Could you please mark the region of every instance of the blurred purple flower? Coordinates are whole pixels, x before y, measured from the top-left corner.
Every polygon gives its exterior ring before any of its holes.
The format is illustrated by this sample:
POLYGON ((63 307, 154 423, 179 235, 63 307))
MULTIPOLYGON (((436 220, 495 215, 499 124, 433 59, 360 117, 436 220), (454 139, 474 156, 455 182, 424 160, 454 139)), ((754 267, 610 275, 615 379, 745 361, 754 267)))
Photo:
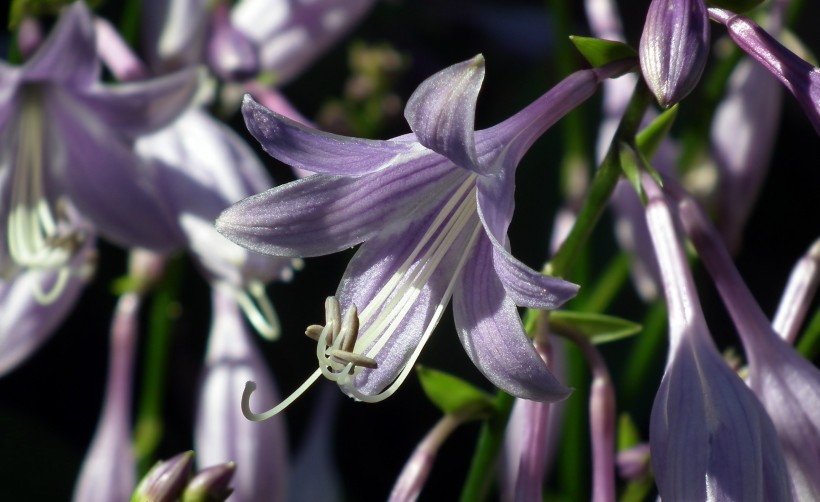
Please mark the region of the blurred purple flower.
POLYGON ((319 55, 348 31, 371 7, 373 0, 240 0, 228 11, 226 2, 220 0, 216 3, 199 0, 183 0, 163 1, 154 0, 144 2, 144 39, 151 67, 161 72, 198 64, 207 60, 220 77, 240 80, 254 75, 257 70, 271 73, 277 86, 286 83, 297 75, 319 55))
POLYGON ((0 234, 5 237, 0 249, 0 271, 7 273, 13 267, 59 270, 61 276, 71 275, 70 266, 73 256, 88 237, 81 227, 85 218, 103 236, 127 247, 140 246, 155 249, 167 249, 175 245, 173 230, 163 224, 163 214, 147 181, 151 174, 131 152, 131 143, 136 136, 165 126, 188 104, 197 82, 196 72, 186 71, 165 78, 124 85, 111 86, 101 84, 92 19, 84 3, 78 2, 66 9, 47 39, 25 64, 18 68, 0 62, 0 144, 0 214, 0 234), (79 215, 71 214, 75 206, 79 215))
POLYGON ((681 219, 704 264, 712 277, 742 339, 749 363, 748 384, 761 401, 771 417, 781 442, 792 483, 794 500, 808 501, 820 500, 820 387, 820 371, 798 353, 774 331, 765 315, 746 286, 734 265, 717 232, 694 201, 687 199, 680 203, 681 219))
POLYGON ((776 77, 797 99, 816 131, 820 134, 820 70, 798 56, 784 46, 762 28, 746 16, 738 15, 723 9, 709 8, 710 17, 726 26, 730 36, 739 47, 776 77))
POLYGON ((806 254, 800 259, 791 272, 788 283, 784 292, 771 326, 784 340, 793 345, 797 338, 799 329, 811 304, 814 295, 820 284, 820 238, 812 244, 812 245, 806 254))
POLYGON ((273 379, 245 325, 234 296, 217 286, 212 289, 213 316, 195 427, 195 448, 198 466, 205 467, 230 461, 237 463, 237 468, 233 483, 234 491, 229 500, 234 502, 264 500, 283 501, 287 491, 288 469, 287 455, 288 447, 284 419, 278 416, 270 423, 262 425, 244 419, 239 405, 244 384, 248 380, 262 381, 264 391, 257 398, 270 407, 278 401, 273 379))
POLYGON ((414 133, 386 141, 348 138, 312 130, 269 111, 247 97, 243 109, 247 125, 269 154, 291 165, 320 173, 244 200, 225 211, 217 221, 217 229, 235 242, 261 252, 290 256, 314 256, 336 252, 364 242, 348 267, 338 290, 339 302, 359 323, 355 326, 345 321, 346 336, 339 336, 339 322, 331 312, 322 335, 317 350, 321 372, 354 398, 374 403, 388 397, 404 381, 452 295, 456 324, 463 345, 476 366, 498 387, 519 397, 537 400, 559 400, 569 393, 548 371, 524 333, 515 305, 552 309, 574 296, 578 287, 558 279, 540 275, 509 254, 506 231, 512 217, 515 167, 530 145, 562 116, 593 94, 600 80, 628 70, 627 64, 576 72, 518 114, 490 129, 474 131, 475 104, 484 74, 484 59, 479 56, 441 71, 422 83, 411 97, 404 113, 414 133))
POLYGON ((667 201, 651 180, 645 184, 650 200, 647 209, 647 220, 660 267, 669 315, 670 345, 667 366, 652 408, 650 427, 650 440, 652 464, 660 496, 669 500, 742 500, 746 501, 791 500, 791 492, 786 466, 774 426, 759 401, 719 355, 706 325, 694 285, 667 201))
POLYGON ((699 81, 707 62, 709 49, 709 25, 706 6, 702 0, 651 0, 640 41, 639 50, 642 73, 647 84, 662 107, 667 108, 682 100, 692 91, 699 81))

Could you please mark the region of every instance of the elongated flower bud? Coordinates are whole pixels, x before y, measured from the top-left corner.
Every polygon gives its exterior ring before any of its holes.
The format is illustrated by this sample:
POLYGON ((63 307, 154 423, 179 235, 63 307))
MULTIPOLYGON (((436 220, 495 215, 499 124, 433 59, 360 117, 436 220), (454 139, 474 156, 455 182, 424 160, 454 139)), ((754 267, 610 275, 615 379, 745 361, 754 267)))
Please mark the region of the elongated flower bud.
POLYGON ((653 0, 649 8, 639 47, 641 69, 646 83, 662 107, 668 108, 686 97, 694 88, 700 79, 706 63, 709 49, 709 27, 706 7, 702 0, 653 0))

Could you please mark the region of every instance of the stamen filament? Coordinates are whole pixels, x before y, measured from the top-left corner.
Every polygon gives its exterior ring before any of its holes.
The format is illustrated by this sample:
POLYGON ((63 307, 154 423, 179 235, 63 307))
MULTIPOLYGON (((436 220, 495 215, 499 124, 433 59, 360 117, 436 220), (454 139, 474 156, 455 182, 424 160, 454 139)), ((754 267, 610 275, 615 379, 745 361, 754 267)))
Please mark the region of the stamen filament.
POLYGON ((280 335, 281 329, 281 325, 275 310, 265 292, 263 284, 259 281, 251 281, 245 290, 237 291, 235 293, 237 301, 249 321, 259 334, 269 340, 276 340, 280 335))
POLYGON ((249 420, 257 422, 266 420, 271 418, 285 409, 306 391, 323 374, 318 368, 301 386, 284 400, 274 407, 266 412, 259 414, 253 413, 250 409, 250 398, 252 394, 256 389, 256 383, 252 381, 248 381, 243 392, 241 403, 242 414, 249 420))

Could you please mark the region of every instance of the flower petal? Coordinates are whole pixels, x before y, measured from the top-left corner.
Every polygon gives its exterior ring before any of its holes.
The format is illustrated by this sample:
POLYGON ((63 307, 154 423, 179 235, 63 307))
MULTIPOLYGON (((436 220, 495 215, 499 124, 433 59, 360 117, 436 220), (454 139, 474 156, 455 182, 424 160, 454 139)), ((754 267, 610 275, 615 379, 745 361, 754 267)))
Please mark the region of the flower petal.
POLYGON ((492 253, 492 263, 498 277, 512 300, 516 305, 534 308, 552 310, 557 308, 577 294, 579 286, 561 279, 541 274, 522 263, 511 254, 506 247, 508 239, 506 233, 513 210, 514 173, 504 170, 493 176, 478 179, 478 212, 493 248, 492 253))
POLYGON ((480 174, 487 174, 483 166, 479 165, 475 142, 474 127, 476 103, 485 72, 484 59, 482 55, 478 55, 471 59, 451 66, 433 75, 420 84, 409 99, 405 111, 405 117, 420 143, 426 147, 452 160, 456 165, 480 174))
POLYGON ((415 166, 397 166, 376 176, 351 177, 343 176, 315 175, 283 185, 241 201, 224 211, 216 221, 217 230, 236 243, 259 252, 283 256, 316 256, 336 252, 367 240, 377 233, 393 234, 420 208, 428 208, 452 189, 453 185, 464 180, 464 172, 454 169, 444 158, 432 158, 438 164, 415 166))
POLYGON ((179 116, 189 105, 199 83, 199 71, 193 67, 170 75, 140 82, 125 83, 114 86, 96 85, 88 93, 75 93, 75 99, 111 128, 132 138, 154 131, 167 125, 179 116))
POLYGON ((242 112, 249 131, 260 143, 265 151, 273 157, 293 167, 319 173, 343 175, 361 175, 381 170, 429 153, 407 137, 387 141, 353 138, 332 134, 307 127, 270 110, 257 103, 250 95, 246 95, 242 107, 242 112))
POLYGON ((43 44, 23 68, 24 79, 31 81, 55 81, 80 87, 87 87, 99 79, 100 65, 96 55, 95 34, 91 15, 84 2, 76 2, 64 10, 57 24, 43 44))
POLYGON ((50 101, 49 111, 52 115, 52 141, 49 167, 80 212, 92 222, 102 235, 126 247, 137 246, 159 251, 168 250, 181 245, 183 241, 170 216, 162 206, 155 190, 155 174, 147 163, 141 163, 128 147, 105 125, 89 114, 68 95, 54 92, 48 95, 50 101))
POLYGON ((525 334, 515 305, 505 290, 491 264, 493 247, 489 240, 480 235, 474 253, 463 270, 461 279, 455 289, 453 299, 453 310, 459 337, 469 357, 482 373, 498 388, 517 397, 539 401, 558 401, 567 397, 572 390, 559 383, 546 366, 525 334))

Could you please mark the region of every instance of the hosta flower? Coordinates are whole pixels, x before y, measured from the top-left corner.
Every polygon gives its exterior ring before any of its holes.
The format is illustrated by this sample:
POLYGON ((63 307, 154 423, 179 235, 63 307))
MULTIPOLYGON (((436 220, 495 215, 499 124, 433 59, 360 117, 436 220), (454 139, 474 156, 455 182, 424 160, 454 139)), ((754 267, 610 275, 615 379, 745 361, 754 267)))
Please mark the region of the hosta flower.
POLYGON ((277 316, 264 291, 264 284, 274 279, 288 279, 292 276, 291 259, 263 255, 238 246, 217 233, 211 222, 229 205, 250 195, 271 188, 273 182, 256 155, 236 133, 201 109, 191 108, 180 116, 172 125, 152 134, 141 137, 135 145, 136 151, 151 163, 156 173, 156 188, 176 227, 205 275, 211 281, 232 292, 254 326, 263 335, 271 339, 278 335, 279 327, 277 316))
POLYGON ((640 40, 639 49, 642 73, 647 84, 662 107, 672 106, 687 96, 697 84, 705 67, 709 50, 709 25, 706 6, 702 0, 652 0, 648 10, 645 26, 640 40))
POLYGON ((251 378, 263 382, 263 390, 257 398, 272 406, 278 399, 271 375, 245 324, 234 297, 221 286, 212 289, 213 315, 195 429, 195 450, 200 468, 231 461, 238 466, 233 482, 234 492, 230 500, 234 502, 265 500, 278 501, 285 500, 288 475, 287 453, 288 449, 284 418, 280 417, 262 427, 244 418, 238 405, 244 382, 251 378))
POLYGON ((776 313, 772 322, 772 327, 784 340, 793 345, 798 335, 799 329, 806 315, 820 283, 820 238, 812 244, 812 245, 805 255, 798 260, 791 273, 776 313))
POLYGON ((804 501, 820 500, 820 418, 820 371, 798 353, 776 333, 743 281, 716 231, 693 200, 685 200, 680 205, 681 219, 704 264, 710 273, 742 339, 749 363, 748 384, 761 401, 771 417, 780 439, 792 482, 794 499, 804 501))
POLYGON ((239 79, 251 77, 257 71, 270 72, 275 79, 277 85, 281 85, 294 77, 353 26, 371 7, 374 0, 240 0, 228 10, 226 1, 180 0, 164 1, 151 0, 144 3, 145 40, 151 66, 160 71, 208 62, 217 75, 224 78, 239 79))
POLYGON ((650 424, 650 443, 652 464, 660 496, 665 500, 737 500, 750 501, 791 500, 791 489, 783 455, 772 421, 754 395, 724 361, 718 353, 707 327, 688 266, 668 204, 657 187, 646 186, 651 199, 647 208, 647 220, 660 268, 669 315, 670 347, 666 369, 653 405, 650 424))
POLYGON ((329 299, 327 324, 307 330, 319 341, 317 356, 321 365, 309 382, 324 374, 354 398, 370 402, 382 400, 394 392, 408 374, 452 295, 457 332, 470 358, 496 386, 516 396, 539 400, 560 400, 569 392, 549 373, 523 331, 515 305, 552 309, 574 296, 578 287, 556 278, 542 276, 510 255, 506 232, 512 216, 515 166, 531 144, 553 123, 594 93, 600 80, 626 71, 631 62, 575 73, 519 113, 490 129, 474 131, 475 103, 485 71, 481 55, 441 71, 421 84, 411 97, 404 113, 414 133, 385 141, 349 138, 312 130, 265 109, 247 97, 243 109, 247 125, 269 154, 290 165, 320 173, 251 197, 229 208, 217 219, 217 229, 235 242, 260 252, 288 256, 315 256, 336 252, 364 242, 346 270, 335 299, 329 299))
POLYGON ((50 35, 36 53, 20 68, 0 63, 0 213, 0 235, 4 236, 0 250, 0 273, 7 273, 14 267, 39 270, 55 269, 63 276, 69 276, 73 256, 89 236, 82 229, 79 217, 73 216, 73 208, 104 236, 122 245, 166 249, 174 245, 173 230, 163 224, 163 214, 146 179, 151 175, 132 153, 130 144, 135 136, 164 126, 185 107, 194 90, 197 79, 195 72, 184 72, 161 79, 125 85, 110 86, 99 83, 100 69, 96 55, 93 23, 84 3, 78 2, 66 9, 50 35))
POLYGON ((820 135, 820 68, 815 67, 785 47, 762 28, 746 16, 738 15, 724 9, 710 8, 709 13, 711 18, 725 25, 731 38, 739 47, 776 77, 796 98, 816 130, 820 135))

